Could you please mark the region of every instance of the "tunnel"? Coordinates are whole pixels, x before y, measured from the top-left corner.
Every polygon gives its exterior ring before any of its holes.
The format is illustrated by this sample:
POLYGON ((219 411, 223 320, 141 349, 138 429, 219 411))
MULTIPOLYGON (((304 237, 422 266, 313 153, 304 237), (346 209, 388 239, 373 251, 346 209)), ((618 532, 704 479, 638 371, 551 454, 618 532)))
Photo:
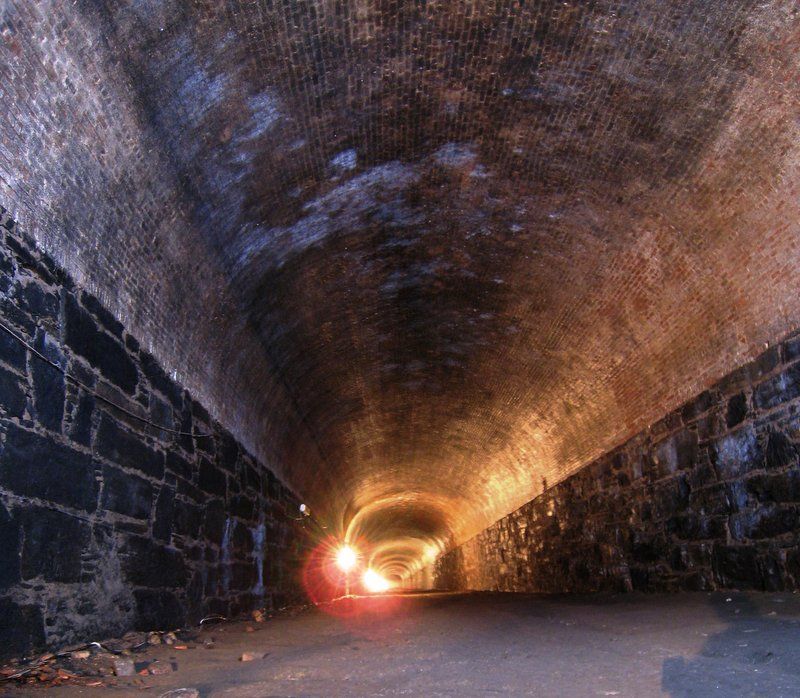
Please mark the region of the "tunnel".
POLYGON ((5 0, 0 6, 0 690, 170 695, 799 695, 800 491, 800 131, 800 5, 788 0, 5 0))

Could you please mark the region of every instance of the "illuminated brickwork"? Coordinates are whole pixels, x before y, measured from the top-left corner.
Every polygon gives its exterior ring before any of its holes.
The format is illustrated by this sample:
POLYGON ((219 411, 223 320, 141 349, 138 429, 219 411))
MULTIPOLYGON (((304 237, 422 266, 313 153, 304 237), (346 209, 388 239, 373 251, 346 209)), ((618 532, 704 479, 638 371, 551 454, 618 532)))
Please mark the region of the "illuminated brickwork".
POLYGON ((800 343, 796 335, 761 355, 615 450, 591 464, 441 558, 424 577, 443 588, 549 592, 710 590, 732 588, 772 591, 800 588, 800 343))
POLYGON ((10 0, 2 11, 3 102, 0 111, 0 200, 48 252, 95 295, 254 454, 274 468, 338 531, 347 528, 381 546, 391 571, 401 573, 444 545, 463 541, 654 422, 800 325, 800 296, 796 290, 800 210, 798 5, 788 0, 655 0, 580 2, 225 1, 37 2, 10 0))

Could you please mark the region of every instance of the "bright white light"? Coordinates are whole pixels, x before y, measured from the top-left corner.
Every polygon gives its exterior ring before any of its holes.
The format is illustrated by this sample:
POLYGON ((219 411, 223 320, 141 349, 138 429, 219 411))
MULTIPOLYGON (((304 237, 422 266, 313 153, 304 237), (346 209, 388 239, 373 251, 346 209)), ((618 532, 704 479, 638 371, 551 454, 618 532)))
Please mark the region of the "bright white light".
POLYGON ((344 572, 348 572, 357 564, 357 554, 355 550, 348 545, 343 545, 338 551, 336 557, 336 562, 339 568, 344 572))
POLYGON ((383 576, 371 569, 368 569, 363 576, 363 583, 366 590, 371 593, 379 593, 387 591, 391 588, 391 584, 383 576))

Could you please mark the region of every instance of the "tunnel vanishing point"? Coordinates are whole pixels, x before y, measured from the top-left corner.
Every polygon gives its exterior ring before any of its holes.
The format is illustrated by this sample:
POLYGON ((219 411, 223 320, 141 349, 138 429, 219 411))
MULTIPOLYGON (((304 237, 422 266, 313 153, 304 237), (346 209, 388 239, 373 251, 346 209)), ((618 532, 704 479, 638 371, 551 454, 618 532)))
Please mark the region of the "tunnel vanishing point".
POLYGON ((534 592, 794 591, 800 588, 800 232, 800 7, 792 0, 254 0, 5 0, 0 9, 0 654, 9 658, 136 630, 173 629, 215 613, 227 617, 341 596, 345 591, 325 561, 347 544, 357 565, 397 588, 534 592))

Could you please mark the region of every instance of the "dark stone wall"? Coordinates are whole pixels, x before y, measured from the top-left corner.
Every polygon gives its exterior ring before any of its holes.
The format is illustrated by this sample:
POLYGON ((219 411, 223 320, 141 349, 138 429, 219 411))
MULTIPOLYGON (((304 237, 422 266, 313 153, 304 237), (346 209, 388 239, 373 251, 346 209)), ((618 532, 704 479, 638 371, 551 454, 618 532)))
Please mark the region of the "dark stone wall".
POLYGON ((0 206, 0 314, 3 323, 91 391, 81 387, 27 349, 5 331, 0 331, 0 656, 21 654, 49 646, 119 634, 131 629, 174 628, 211 612, 233 615, 257 606, 278 606, 297 598, 300 537, 292 524, 299 501, 265 466, 254 458, 169 376, 97 299, 80 288, 15 229, 15 223, 0 206), (124 408, 130 415, 110 405, 103 397, 124 408), (135 415, 164 428, 149 426, 135 415))
POLYGON ((678 410, 509 515, 437 561, 433 573, 437 588, 543 592, 654 591, 729 589, 783 590, 800 588, 800 335, 793 335, 727 377, 678 410))

